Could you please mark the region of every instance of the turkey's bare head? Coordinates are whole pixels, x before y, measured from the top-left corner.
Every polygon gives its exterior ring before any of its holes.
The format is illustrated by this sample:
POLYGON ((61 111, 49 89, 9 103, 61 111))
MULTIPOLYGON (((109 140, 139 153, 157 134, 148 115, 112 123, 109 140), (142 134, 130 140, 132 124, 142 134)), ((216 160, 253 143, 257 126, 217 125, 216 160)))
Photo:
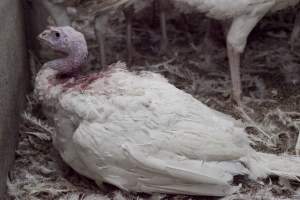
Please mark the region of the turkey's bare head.
POLYGON ((64 26, 60 27, 49 27, 41 33, 38 37, 39 40, 42 45, 48 47, 53 50, 66 54, 66 57, 50 61, 45 63, 45 67, 49 67, 53 69, 58 71, 59 74, 72 74, 80 69, 86 62, 88 53, 87 46, 85 39, 82 33, 79 32, 69 26, 64 26))

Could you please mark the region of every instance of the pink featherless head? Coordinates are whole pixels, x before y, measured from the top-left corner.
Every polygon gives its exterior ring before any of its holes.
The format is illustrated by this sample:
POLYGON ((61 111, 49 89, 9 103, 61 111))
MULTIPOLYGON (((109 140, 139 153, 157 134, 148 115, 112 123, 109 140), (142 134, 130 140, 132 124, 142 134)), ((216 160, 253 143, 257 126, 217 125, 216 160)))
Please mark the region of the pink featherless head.
POLYGON ((83 34, 77 31, 73 28, 69 26, 55 27, 51 26, 38 35, 38 39, 42 45, 47 47, 55 51, 61 52, 68 55, 65 58, 54 60, 47 63, 45 65, 56 70, 61 73, 68 73, 76 71, 85 63, 87 58, 88 52, 86 41, 83 34))

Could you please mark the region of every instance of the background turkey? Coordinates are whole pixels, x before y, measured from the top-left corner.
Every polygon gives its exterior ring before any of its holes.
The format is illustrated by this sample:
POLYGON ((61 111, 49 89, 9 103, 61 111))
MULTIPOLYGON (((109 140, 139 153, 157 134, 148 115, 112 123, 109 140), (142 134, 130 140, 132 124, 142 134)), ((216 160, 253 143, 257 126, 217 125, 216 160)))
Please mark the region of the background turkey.
MULTIPOLYGON (((205 14, 207 17, 223 21, 225 36, 226 34, 227 53, 230 68, 232 83, 232 98, 239 104, 241 104, 241 98, 242 90, 240 76, 240 54, 243 53, 246 46, 248 36, 256 25, 266 14, 278 11, 298 4, 300 0, 247 0, 243 1, 227 0, 169 0, 174 4, 175 10, 185 13, 190 13, 196 10, 205 14)), ((293 42, 297 38, 299 30, 299 20, 296 20, 296 24, 291 38, 293 42)), ((164 12, 160 15, 164 24, 165 22, 164 12)))

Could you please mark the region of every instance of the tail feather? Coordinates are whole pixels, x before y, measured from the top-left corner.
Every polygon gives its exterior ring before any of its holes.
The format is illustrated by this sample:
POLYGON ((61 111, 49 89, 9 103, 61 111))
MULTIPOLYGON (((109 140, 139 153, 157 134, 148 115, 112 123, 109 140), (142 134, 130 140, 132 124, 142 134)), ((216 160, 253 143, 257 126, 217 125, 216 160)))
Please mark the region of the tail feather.
POLYGON ((249 157, 245 163, 249 168, 251 172, 250 174, 252 178, 265 177, 269 175, 274 175, 293 180, 300 181, 300 157, 288 155, 278 155, 263 153, 256 153, 255 156, 249 157))

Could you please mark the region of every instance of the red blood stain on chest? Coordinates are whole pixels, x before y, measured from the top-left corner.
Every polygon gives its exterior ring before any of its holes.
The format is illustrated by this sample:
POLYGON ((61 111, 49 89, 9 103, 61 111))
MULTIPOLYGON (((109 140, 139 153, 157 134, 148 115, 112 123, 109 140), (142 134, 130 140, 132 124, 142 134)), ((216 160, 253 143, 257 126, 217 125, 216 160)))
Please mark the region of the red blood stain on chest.
POLYGON ((49 81, 53 86, 60 85, 62 86, 64 92, 70 89, 79 90, 84 90, 89 89, 90 84, 94 82, 96 80, 104 77, 104 74, 100 72, 98 73, 93 73, 85 75, 78 75, 74 76, 70 75, 57 75, 49 80, 49 81))

